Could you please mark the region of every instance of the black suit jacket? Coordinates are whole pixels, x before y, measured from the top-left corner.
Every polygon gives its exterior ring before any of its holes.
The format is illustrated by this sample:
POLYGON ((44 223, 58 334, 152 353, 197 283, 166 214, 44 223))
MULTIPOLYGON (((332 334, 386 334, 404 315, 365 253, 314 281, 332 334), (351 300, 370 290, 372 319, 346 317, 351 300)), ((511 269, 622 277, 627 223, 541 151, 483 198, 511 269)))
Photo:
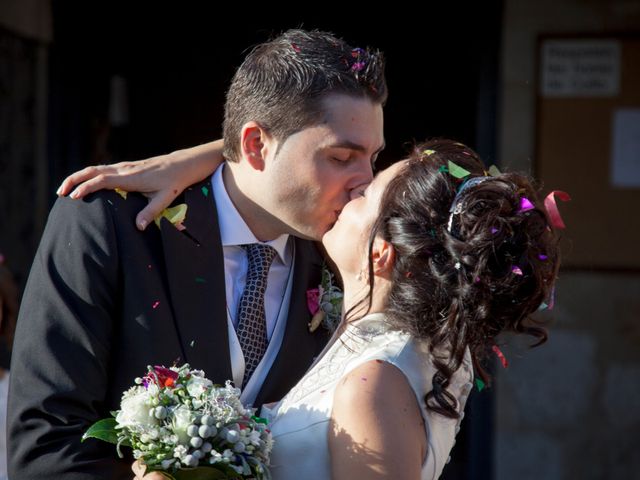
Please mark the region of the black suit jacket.
MULTIPOLYGON (((12 362, 8 419, 9 471, 11 480, 50 478, 68 479, 131 478, 131 459, 117 460, 114 446, 92 439, 80 443, 81 436, 92 423, 119 408, 121 394, 132 385, 135 377, 145 374, 147 365, 189 362, 193 368, 202 369, 216 384, 232 378, 228 339, 223 257, 216 212, 209 181, 188 188, 179 202, 187 203, 186 230, 181 232, 164 219, 159 230, 154 224, 141 233, 134 226, 135 214, 147 203, 143 197, 131 193, 126 200, 114 192, 99 192, 82 201, 59 198, 52 210, 27 283, 17 325, 12 362)), ((306 290, 319 285, 322 260, 313 243, 296 239, 294 281, 287 325, 280 350, 256 400, 256 405, 280 399, 301 377, 327 341, 326 331, 308 332, 309 314, 306 303, 306 290)))

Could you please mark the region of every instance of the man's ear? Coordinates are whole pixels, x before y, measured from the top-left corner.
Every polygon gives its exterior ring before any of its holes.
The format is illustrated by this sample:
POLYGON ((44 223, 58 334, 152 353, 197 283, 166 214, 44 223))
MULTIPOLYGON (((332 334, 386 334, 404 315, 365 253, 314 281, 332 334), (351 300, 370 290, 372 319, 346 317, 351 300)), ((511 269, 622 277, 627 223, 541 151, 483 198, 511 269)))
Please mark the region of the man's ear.
POLYGON ((254 121, 250 121, 243 125, 241 132, 241 152, 243 159, 247 161, 253 169, 263 171, 265 167, 265 161, 268 155, 269 150, 273 147, 274 140, 261 125, 254 121))
POLYGON ((392 269, 395 263, 395 249, 391 243, 379 237, 376 237, 372 247, 372 258, 374 274, 376 275, 385 277, 390 276, 392 269))

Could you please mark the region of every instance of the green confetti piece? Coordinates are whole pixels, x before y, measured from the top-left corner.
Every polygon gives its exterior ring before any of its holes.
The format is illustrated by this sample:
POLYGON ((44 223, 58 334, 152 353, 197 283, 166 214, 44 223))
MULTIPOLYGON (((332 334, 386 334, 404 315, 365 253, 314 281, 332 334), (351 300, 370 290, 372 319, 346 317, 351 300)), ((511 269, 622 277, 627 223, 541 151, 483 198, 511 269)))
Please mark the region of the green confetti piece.
POLYGON ((257 423, 261 423, 267 425, 268 423, 268 419, 256 416, 254 416, 250 417, 257 423))
POLYGON ((485 388, 485 383, 480 378, 476 378, 475 381, 477 390, 480 392, 485 388))
POLYGON ((465 178, 465 177, 470 175, 470 172, 459 166, 451 161, 448 161, 448 169, 450 174, 456 178, 460 179, 465 178))
POLYGON ((489 169, 489 174, 494 177, 501 175, 501 173, 499 169, 495 165, 491 165, 489 169))
POLYGON ((435 150, 428 149, 423 152, 423 153, 428 156, 433 155, 431 154, 435 153, 435 150))
POLYGON ((448 173, 449 171, 449 169, 445 166, 440 166, 438 170, 441 173, 448 173))
POLYGON ((205 197, 207 197, 209 192, 209 189, 205 186, 204 185, 201 189, 202 192, 205 197))
POLYGON ((196 283, 206 283, 206 280, 202 277, 196 277, 195 279, 196 283))

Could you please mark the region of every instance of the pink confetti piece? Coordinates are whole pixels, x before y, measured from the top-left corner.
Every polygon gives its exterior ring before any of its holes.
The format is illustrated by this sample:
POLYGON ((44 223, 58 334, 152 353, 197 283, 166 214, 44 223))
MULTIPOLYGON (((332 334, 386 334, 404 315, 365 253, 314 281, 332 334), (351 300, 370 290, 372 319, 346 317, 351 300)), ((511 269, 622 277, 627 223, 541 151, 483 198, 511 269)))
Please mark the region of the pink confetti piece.
POLYGON ((297 44, 293 43, 291 43, 291 45, 293 49, 296 53, 300 53, 301 49, 300 48, 297 44))
POLYGON ((155 309, 159 306, 160 302, 159 301, 155 301, 153 305, 152 306, 153 309, 155 309))
POLYGON ((535 208, 531 201, 525 197, 520 198, 520 207, 518 211, 518 213, 526 212, 535 208))
POLYGON ((497 355, 500 360, 503 367, 503 368, 507 368, 508 366, 508 362, 506 358, 502 352, 497 345, 493 345, 492 348, 493 352, 497 355))
POLYGON ((306 291, 307 299, 307 304, 309 311, 311 315, 315 315, 320 309, 319 302, 319 298, 320 296, 318 287, 314 289, 310 289, 306 291))
POLYGON ((513 266, 511 270, 514 274, 522 276, 523 274, 523 273, 520 267, 516 266, 513 266))
POLYGON ((548 214, 551 224, 556 228, 561 229, 565 229, 566 227, 562 219, 557 206, 556 200, 556 196, 564 202, 570 201, 571 197, 565 192, 556 190, 548 194, 544 201, 544 204, 548 214))
POLYGON ((551 291, 548 307, 550 311, 551 310, 554 308, 555 304, 555 286, 554 286, 551 291))

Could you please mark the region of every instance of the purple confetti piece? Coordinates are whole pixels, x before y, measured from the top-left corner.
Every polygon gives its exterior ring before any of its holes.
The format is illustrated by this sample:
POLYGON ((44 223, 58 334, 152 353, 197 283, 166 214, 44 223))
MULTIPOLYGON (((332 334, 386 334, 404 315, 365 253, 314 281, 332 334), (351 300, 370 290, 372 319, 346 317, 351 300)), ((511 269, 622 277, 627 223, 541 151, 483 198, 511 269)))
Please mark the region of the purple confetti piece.
POLYGON ((492 227, 491 229, 491 233, 495 235, 497 232, 498 234, 499 229, 495 227, 492 227))
POLYGON ((543 254, 539 254, 538 256, 539 260, 544 261, 548 259, 548 256, 547 256, 543 254))
POLYGON ((528 211, 534 209, 535 207, 531 202, 530 200, 523 196, 520 200, 520 207, 518 212, 520 213, 528 211))

